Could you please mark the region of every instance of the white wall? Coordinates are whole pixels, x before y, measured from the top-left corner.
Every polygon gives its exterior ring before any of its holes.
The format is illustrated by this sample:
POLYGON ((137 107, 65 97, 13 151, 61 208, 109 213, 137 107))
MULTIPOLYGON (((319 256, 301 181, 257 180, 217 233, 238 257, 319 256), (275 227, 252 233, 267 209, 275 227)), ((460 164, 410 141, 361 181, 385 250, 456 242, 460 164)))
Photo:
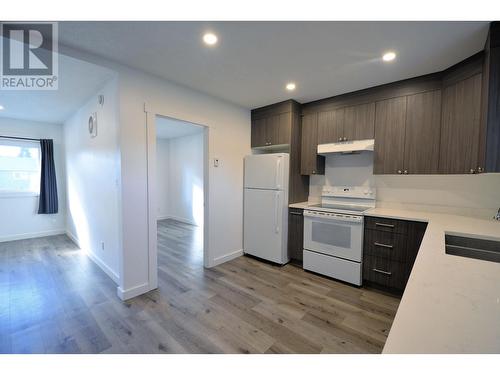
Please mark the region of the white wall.
POLYGON ((118 91, 117 80, 115 79, 108 83, 92 97, 70 118, 64 123, 64 136, 66 148, 67 194, 68 200, 67 229, 68 233, 91 258, 115 281, 119 282, 120 274, 121 240, 121 228, 119 176, 120 170, 118 135, 118 91), (97 137, 91 138, 88 132, 88 118, 92 112, 97 112, 97 137), (102 107, 98 105, 97 98, 99 94, 104 94, 104 103, 102 107))
POLYGON ((157 192, 158 220, 165 219, 170 217, 169 208, 170 197, 169 192, 169 157, 169 146, 170 142, 169 139, 165 139, 157 138, 157 162, 156 166, 157 172, 157 177, 156 181, 157 187, 157 192))
POLYGON ((250 110, 173 83, 152 75, 145 74, 141 72, 92 55, 60 46, 60 52, 112 69, 119 74, 121 179, 123 251, 121 258, 121 278, 118 292, 123 299, 148 291, 149 282, 148 241, 147 168, 147 146, 145 105, 162 115, 209 127, 208 138, 209 166, 208 180, 209 186, 208 199, 204 207, 209 209, 209 221, 208 246, 204 249, 208 254, 208 265, 212 266, 242 254, 243 208, 243 157, 251 152, 250 145, 250 110), (213 167, 213 158, 219 158, 220 164, 218 168, 213 167))
POLYGON ((368 185, 377 187, 377 206, 388 207, 427 210, 490 218, 500 206, 500 174, 456 175, 373 175, 373 153, 362 153, 355 155, 330 155, 326 157, 325 176, 311 176, 310 183, 310 196, 319 196, 323 185, 368 185))
POLYGON ((144 102, 158 114, 198 124, 209 126, 209 189, 208 193, 209 221, 208 245, 205 250, 209 256, 208 265, 212 266, 242 254, 243 188, 243 157, 250 152, 250 111, 197 92, 139 72, 120 72, 120 99, 122 174, 122 200, 129 203, 123 206, 124 284, 121 292, 128 296, 145 289, 148 282, 148 261, 146 245, 148 238, 147 217, 147 161, 146 156, 147 146, 145 125, 144 102), (212 158, 220 158, 220 164, 218 168, 213 167, 212 158))
POLYGON ((54 143, 54 160, 56 169, 59 209, 57 214, 43 215, 37 215, 39 196, 10 197, 0 197, 0 242, 5 241, 64 233, 65 229, 66 200, 65 189, 65 179, 63 155, 64 151, 62 125, 49 123, 0 118, 0 135, 53 139, 54 143))
POLYGON ((203 224, 203 163, 204 159, 203 150, 203 133, 200 129, 200 133, 168 139, 157 139, 157 189, 158 219, 171 218, 199 226, 203 224))

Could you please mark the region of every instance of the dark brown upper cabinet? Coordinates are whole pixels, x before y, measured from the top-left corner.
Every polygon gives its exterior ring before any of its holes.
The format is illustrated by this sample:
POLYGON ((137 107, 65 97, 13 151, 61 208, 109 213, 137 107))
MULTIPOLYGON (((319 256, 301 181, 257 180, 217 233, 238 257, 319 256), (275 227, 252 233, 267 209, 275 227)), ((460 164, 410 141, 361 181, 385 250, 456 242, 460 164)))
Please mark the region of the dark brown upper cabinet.
POLYGON ((259 148, 265 152, 289 152, 290 157, 289 172, 289 186, 288 203, 302 202, 308 199, 309 185, 309 176, 301 175, 301 105, 297 102, 292 100, 288 100, 263 107, 253 109, 251 112, 251 146, 259 148), (280 146, 275 148, 271 146, 280 146))
POLYGON ((318 144, 368 139, 374 138, 375 103, 367 103, 318 113, 318 144))
POLYGON ((325 157, 317 154, 318 136, 318 114, 315 113, 302 116, 302 123, 301 164, 301 175, 309 175, 324 174, 325 162, 325 157))
POLYGON ((339 142, 343 140, 344 134, 344 108, 335 110, 322 112, 318 113, 318 144, 339 142))
POLYGON ((258 147, 265 146, 267 142, 266 125, 266 118, 256 119, 252 120, 251 127, 251 147, 258 147))
POLYGON ((368 139, 374 139, 375 107, 375 102, 363 104, 347 107, 344 110, 344 116, 343 137, 348 141, 368 139))
POLYGON ((291 137, 291 119, 292 113, 290 112, 272 116, 268 118, 267 123, 268 130, 270 134, 269 137, 269 142, 273 145, 289 144, 291 137))
POLYGON ((404 172, 411 174, 434 174, 438 172, 440 139, 441 107, 441 90, 431 91, 407 96, 406 118, 405 129, 404 164, 404 172))
POLYGON ((404 173, 404 155, 405 133, 406 109, 406 97, 399 97, 376 102, 375 133, 374 160, 374 174, 400 174, 404 173))
POLYGON ((441 96, 440 89, 427 92, 394 98, 382 101, 376 103, 374 170, 374 174, 428 174, 437 173, 438 169, 440 136, 441 96))
POLYGON ((473 76, 449 85, 443 89, 442 98, 442 110, 439 166, 439 172, 443 174, 452 174, 477 173, 479 157, 481 108, 481 85, 482 75, 480 73, 473 76))
POLYGON ((500 22, 496 21, 491 23, 487 40, 485 46, 482 70, 483 79, 482 84, 482 105, 481 130, 479 150, 479 164, 477 170, 479 172, 485 171, 491 173, 500 171, 500 73, 500 22))
POLYGON ((251 140, 251 147, 262 147, 276 145, 283 145, 290 144, 291 136, 291 120, 292 112, 285 112, 287 113, 274 114, 267 117, 252 119, 251 140))

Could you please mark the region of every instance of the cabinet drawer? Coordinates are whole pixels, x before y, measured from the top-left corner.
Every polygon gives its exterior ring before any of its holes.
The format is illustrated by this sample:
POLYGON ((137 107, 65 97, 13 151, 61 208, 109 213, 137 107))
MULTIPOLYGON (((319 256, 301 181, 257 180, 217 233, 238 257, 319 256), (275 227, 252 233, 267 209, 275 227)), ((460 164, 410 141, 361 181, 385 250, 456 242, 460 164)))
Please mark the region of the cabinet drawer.
POLYGON ((361 284, 361 264, 343 259, 325 255, 310 251, 304 249, 303 254, 303 269, 311 271, 350 283, 360 286, 361 284))
POLYGON ((368 281, 390 289, 403 290, 406 284, 408 277, 407 266, 403 263, 384 258, 373 256, 364 256, 363 273, 363 279, 368 281))
POLYGON ((370 229, 365 229, 364 236, 364 255, 380 257, 400 262, 405 262, 407 259, 407 236, 402 234, 370 229))
POLYGON ((365 216, 365 228, 388 232, 406 234, 408 230, 408 222, 400 220, 384 218, 365 216))

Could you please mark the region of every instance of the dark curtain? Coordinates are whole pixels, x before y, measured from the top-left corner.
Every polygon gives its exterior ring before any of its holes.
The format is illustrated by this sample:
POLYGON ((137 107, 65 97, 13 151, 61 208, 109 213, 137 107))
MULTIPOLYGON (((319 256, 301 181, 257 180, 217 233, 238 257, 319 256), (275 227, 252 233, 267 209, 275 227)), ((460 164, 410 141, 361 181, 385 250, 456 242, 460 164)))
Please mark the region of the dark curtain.
POLYGON ((57 191, 56 174, 53 153, 53 139, 40 139, 41 153, 41 173, 40 188, 39 207, 38 214, 54 214, 58 212, 58 200, 57 191))

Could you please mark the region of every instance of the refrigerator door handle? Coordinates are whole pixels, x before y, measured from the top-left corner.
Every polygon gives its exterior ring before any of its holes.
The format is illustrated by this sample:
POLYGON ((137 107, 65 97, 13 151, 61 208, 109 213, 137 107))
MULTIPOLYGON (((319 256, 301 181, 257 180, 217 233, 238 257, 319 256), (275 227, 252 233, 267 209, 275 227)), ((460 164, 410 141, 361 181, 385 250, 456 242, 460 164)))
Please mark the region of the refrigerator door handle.
POLYGON ((276 171, 275 180, 276 178, 275 184, 277 189, 281 189, 281 183, 280 185, 281 177, 281 157, 278 157, 276 164, 276 171))
POLYGON ((278 233, 280 232, 279 223, 279 197, 280 193, 276 191, 275 196, 275 232, 278 233))

